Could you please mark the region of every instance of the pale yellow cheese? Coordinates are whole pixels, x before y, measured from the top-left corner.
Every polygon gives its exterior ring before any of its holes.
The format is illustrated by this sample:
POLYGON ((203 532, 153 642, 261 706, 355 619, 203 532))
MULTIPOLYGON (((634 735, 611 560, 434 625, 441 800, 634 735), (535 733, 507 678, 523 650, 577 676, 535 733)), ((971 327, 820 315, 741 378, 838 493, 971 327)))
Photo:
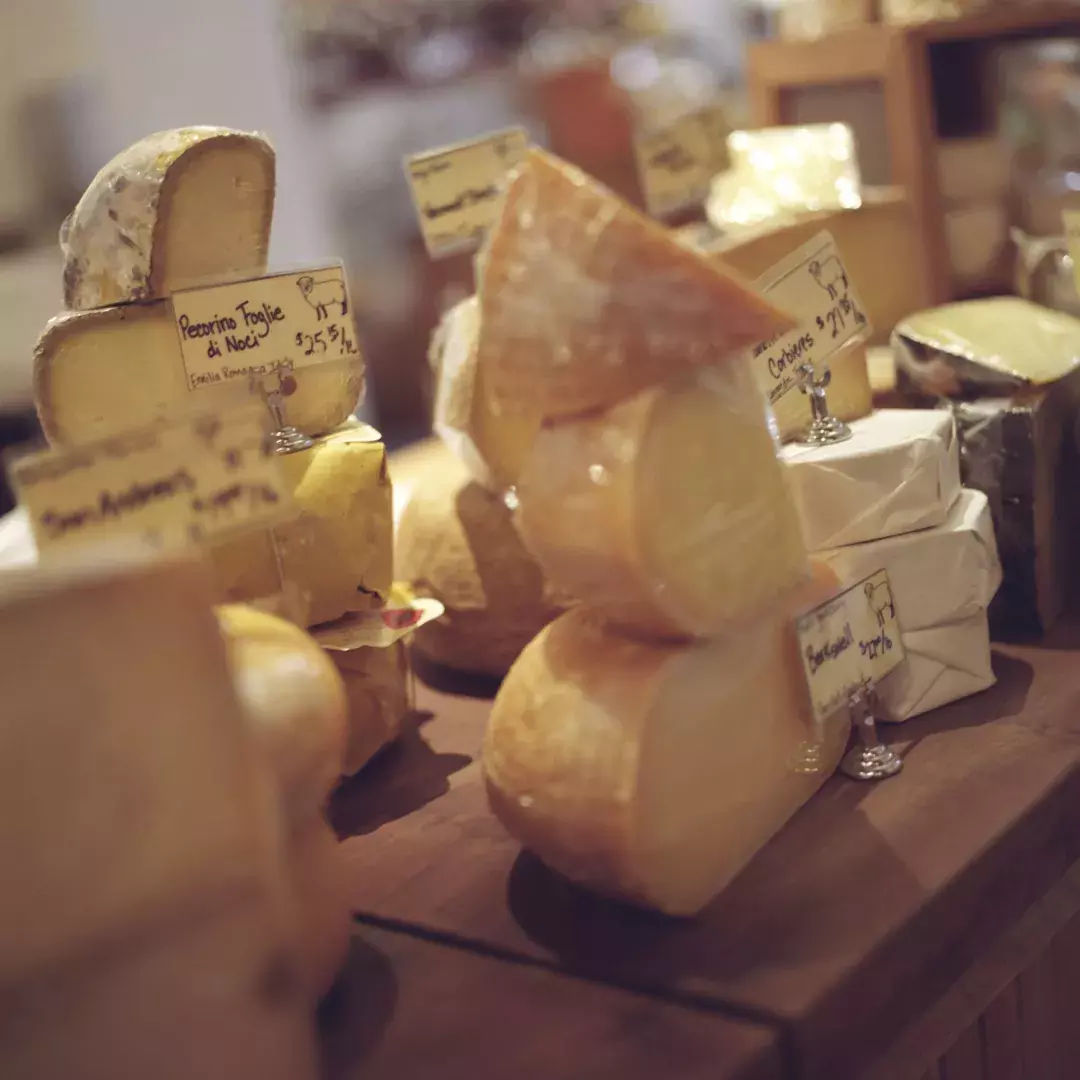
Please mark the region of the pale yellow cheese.
MULTIPOLYGON (((62 315, 50 321, 35 348, 33 375, 35 402, 44 433, 52 445, 69 445, 95 440, 156 421, 178 409, 234 404, 245 383, 236 380, 189 391, 171 301, 165 300, 62 315)), ((295 391, 283 400, 284 421, 313 436, 333 429, 351 416, 363 392, 363 363, 360 359, 312 366, 294 372, 295 391)))
POLYGON ((214 127, 194 127, 157 133, 144 138, 118 155, 99 172, 66 222, 60 239, 66 258, 64 277, 65 304, 70 310, 83 310, 169 295, 174 289, 257 275, 265 271, 275 195, 275 161, 273 149, 263 136, 214 127))
POLYGON ((706 905, 815 791, 836 766, 847 740, 848 720, 842 711, 817 735, 810 716, 794 635, 789 625, 781 621, 752 623, 726 640, 682 646, 648 644, 617 635, 593 612, 579 607, 556 620, 528 646, 503 683, 494 702, 482 753, 490 804, 501 822, 524 846, 557 871, 591 889, 676 915, 692 915, 706 905))
POLYGON ((506 412, 563 417, 610 406, 690 368, 711 364, 793 326, 792 322, 738 276, 675 241, 661 226, 638 213, 577 169, 534 148, 511 174, 501 213, 477 262, 481 327, 477 362, 491 403, 506 412))
POLYGON ((403 639, 386 648, 362 647, 348 652, 328 651, 327 655, 337 668, 346 690, 349 714, 349 735, 342 772, 346 775, 354 775, 383 748, 397 737, 410 708, 408 687, 409 669, 407 650, 403 639))
POLYGON ((437 378, 433 423, 434 430, 481 484, 493 491, 502 491, 514 485, 540 426, 540 417, 523 412, 510 413, 496 406, 484 391, 484 376, 477 363, 478 342, 481 331, 478 299, 474 295, 454 306, 445 316, 433 336, 430 359, 437 378))
POLYGON ((392 583, 393 534, 392 495, 383 443, 366 441, 364 431, 347 425, 303 451, 282 456, 281 461, 299 515, 267 532, 254 533, 215 547, 212 552, 224 594, 230 600, 248 600, 273 596, 286 588, 297 595, 303 620, 308 626, 331 621, 348 612, 368 610, 384 603, 392 583))
POLYGON ((446 609, 441 617, 415 630, 413 649, 432 661, 458 671, 501 678, 530 639, 570 604, 569 598, 553 589, 515 531, 511 513, 502 501, 469 477, 462 465, 439 456, 416 481, 397 528, 395 544, 395 576, 409 583, 417 594, 438 599, 446 609))
POLYGON ((807 576, 808 562, 796 510, 767 425, 764 401, 744 360, 739 359, 643 393, 604 414, 543 428, 517 485, 517 524, 523 540, 553 584, 598 609, 609 621, 639 633, 669 637, 702 636, 739 629, 741 622, 778 603, 807 576))

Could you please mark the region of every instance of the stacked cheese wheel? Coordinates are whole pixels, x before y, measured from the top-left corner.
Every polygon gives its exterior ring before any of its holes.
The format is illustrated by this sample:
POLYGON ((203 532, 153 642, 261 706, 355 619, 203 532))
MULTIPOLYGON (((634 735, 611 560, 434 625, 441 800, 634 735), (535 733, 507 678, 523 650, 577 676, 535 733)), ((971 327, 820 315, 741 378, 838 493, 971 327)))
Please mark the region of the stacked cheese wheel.
POLYGON ((789 619, 798 608, 827 595, 836 578, 812 570, 761 397, 743 355, 750 345, 790 328, 790 321, 732 274, 687 249, 576 170, 536 150, 510 177, 502 214, 479 260, 477 377, 493 414, 531 434, 514 476, 519 534, 553 584, 583 602, 540 632, 514 664, 496 699, 482 752, 491 802, 502 823, 551 866, 594 889, 679 915, 699 910, 811 794, 840 758, 846 733, 842 720, 817 733, 812 723, 789 619))

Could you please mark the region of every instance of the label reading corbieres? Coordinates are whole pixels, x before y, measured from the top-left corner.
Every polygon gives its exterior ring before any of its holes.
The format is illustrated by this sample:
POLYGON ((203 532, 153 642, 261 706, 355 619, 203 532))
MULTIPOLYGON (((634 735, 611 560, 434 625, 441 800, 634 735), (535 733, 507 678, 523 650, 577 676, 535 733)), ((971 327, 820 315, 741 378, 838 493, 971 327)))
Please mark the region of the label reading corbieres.
POLYGON ((20 503, 26 507, 37 546, 43 555, 121 536, 151 550, 166 550, 217 539, 248 528, 268 526, 289 516, 292 509, 291 490, 283 475, 280 457, 273 452, 266 409, 258 405, 223 413, 206 412, 69 449, 27 455, 12 462, 9 472, 20 503))
POLYGON ((257 380, 270 375, 284 377, 296 369, 360 356, 345 276, 341 265, 332 265, 175 292, 171 298, 189 391, 238 379, 257 380))
POLYGON ((434 259, 478 248, 499 213, 504 180, 508 172, 525 157, 529 144, 527 132, 519 127, 488 134, 477 139, 433 150, 406 159, 405 168, 426 248, 434 259))
POLYGON ((810 362, 818 374, 827 360, 843 347, 868 338, 871 331, 869 320, 831 235, 824 230, 757 280, 756 286, 771 301, 799 321, 797 328, 757 345, 751 350, 752 364, 757 382, 770 404, 799 386, 799 367, 810 362))
POLYGON ((903 661, 905 655, 895 603, 886 570, 881 569, 795 620, 800 652, 815 719, 820 723, 845 702, 854 690, 868 682, 874 685, 903 661))
POLYGON ((731 131, 726 114, 720 104, 711 104, 682 115, 669 124, 635 133, 634 145, 639 176, 649 214, 660 217, 688 208, 702 205, 707 199, 713 177, 727 168, 729 163, 727 138, 731 131))

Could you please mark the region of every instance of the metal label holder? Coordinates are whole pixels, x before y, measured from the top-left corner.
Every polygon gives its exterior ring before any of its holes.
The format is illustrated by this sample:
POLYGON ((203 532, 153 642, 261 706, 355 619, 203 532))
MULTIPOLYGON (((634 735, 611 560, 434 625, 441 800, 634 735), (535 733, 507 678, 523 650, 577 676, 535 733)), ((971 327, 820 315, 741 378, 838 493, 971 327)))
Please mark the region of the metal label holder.
POLYGON ((901 771, 904 762, 892 748, 881 742, 877 729, 876 714, 882 707, 872 683, 868 680, 850 692, 847 703, 852 727, 855 734, 855 743, 842 759, 839 769, 847 777, 858 780, 876 781, 888 778, 901 771))
POLYGON ((798 384, 800 391, 808 397, 813 421, 797 440, 801 443, 813 446, 831 445, 845 441, 852 437, 851 428, 841 420, 831 415, 827 400, 826 391, 831 381, 831 371, 827 365, 819 378, 816 374, 813 364, 808 362, 798 366, 798 384))

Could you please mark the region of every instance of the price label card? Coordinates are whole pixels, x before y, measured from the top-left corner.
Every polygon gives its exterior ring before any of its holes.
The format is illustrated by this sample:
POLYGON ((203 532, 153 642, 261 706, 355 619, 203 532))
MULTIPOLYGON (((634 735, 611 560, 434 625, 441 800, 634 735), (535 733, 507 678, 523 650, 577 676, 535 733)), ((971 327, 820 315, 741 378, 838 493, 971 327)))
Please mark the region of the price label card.
POLYGON ((1074 276, 1077 292, 1080 293, 1080 210, 1068 210, 1063 212, 1063 225, 1069 254, 1072 259, 1074 276))
POLYGON ((723 110, 719 105, 713 104, 683 115, 669 125, 635 135, 635 151, 639 176, 649 213, 661 217, 689 207, 702 205, 708 196, 713 177, 728 167, 727 138, 731 130, 723 110))
POLYGON ((289 373, 298 368, 360 356, 343 268, 336 265, 175 292, 171 298, 189 391, 237 379, 289 373))
POLYGON ((123 535, 154 551, 213 540, 247 528, 265 526, 286 518, 291 511, 291 490, 282 473, 280 459, 272 450, 267 411, 259 405, 228 412, 199 414, 71 449, 26 455, 12 462, 9 470, 15 491, 28 512, 35 541, 43 554, 123 535))
POLYGON ((845 702, 854 690, 866 682, 875 684, 903 661, 905 654, 894 600, 886 571, 881 569, 795 621, 800 652, 815 718, 820 723, 845 702))
POLYGON ((750 351, 756 380, 770 404, 797 387, 799 367, 809 361, 818 372, 830 357, 845 346, 868 338, 872 329, 832 236, 824 230, 756 281, 757 288, 782 310, 787 311, 799 321, 797 328, 756 346, 750 351))
POLYGON ((406 159, 405 167, 426 248, 434 259, 477 248, 499 213, 503 181, 507 173, 525 157, 529 144, 527 132, 522 128, 513 128, 487 135, 478 139, 431 151, 406 159))

